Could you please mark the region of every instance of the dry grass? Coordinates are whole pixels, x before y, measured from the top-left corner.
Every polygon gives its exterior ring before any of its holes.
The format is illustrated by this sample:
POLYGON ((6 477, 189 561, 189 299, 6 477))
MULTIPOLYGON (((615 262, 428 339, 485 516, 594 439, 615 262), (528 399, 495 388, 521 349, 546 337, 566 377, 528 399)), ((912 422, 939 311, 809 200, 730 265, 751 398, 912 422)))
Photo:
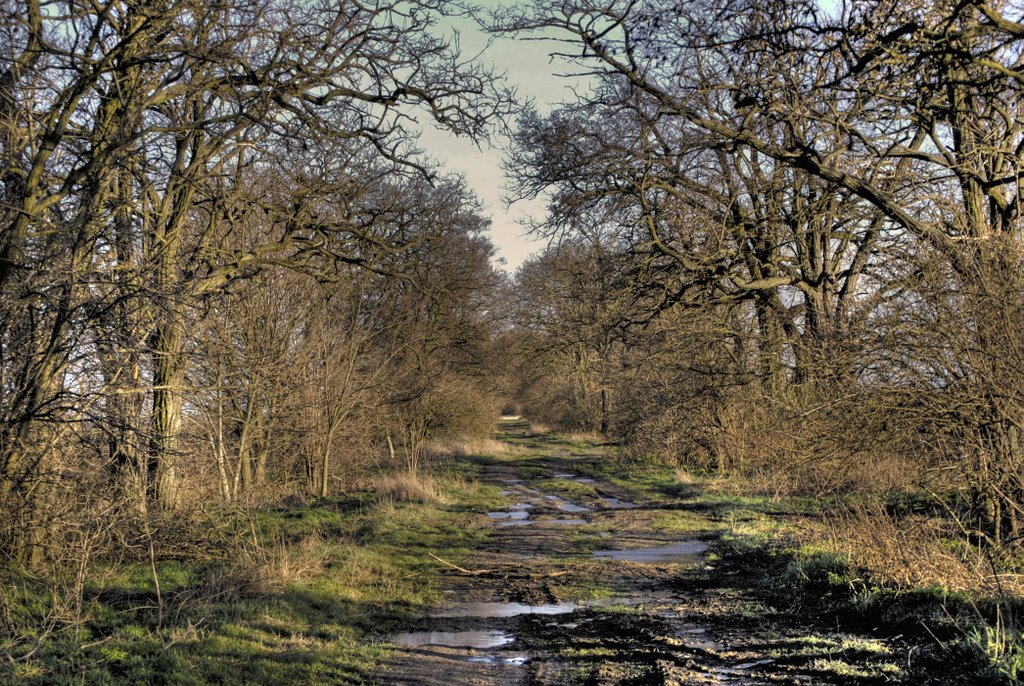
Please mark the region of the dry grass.
POLYGON ((207 583, 205 587, 196 591, 189 601, 227 600, 247 596, 281 593, 287 586, 314 578, 324 570, 327 556, 327 546, 319 531, 314 531, 293 542, 287 542, 277 537, 269 541, 244 541, 237 550, 230 570, 207 583))
POLYGON ((697 481, 691 472, 681 467, 676 467, 674 475, 676 483, 682 486, 687 486, 695 484, 697 481))
POLYGON ((949 590, 977 592, 983 594, 1006 593, 1019 594, 1024 592, 1024 587, 1016 577, 995 572, 983 551, 947 534, 940 519, 918 516, 896 517, 877 505, 858 507, 831 517, 828 522, 828 544, 856 567, 868 570, 875 580, 905 588, 940 586, 949 590))
POLYGON ((406 472, 377 476, 372 482, 371 488, 382 502, 393 504, 403 502, 442 504, 446 501, 440 487, 434 479, 425 475, 406 472))
POLYGON ((311 579, 323 570, 326 557, 326 547, 319 531, 304 536, 296 543, 286 546, 282 544, 275 545, 271 550, 266 562, 267 573, 284 585, 311 579))
POLYGON ((579 431, 561 435, 568 440, 574 442, 579 442, 600 443, 605 441, 605 437, 598 432, 590 431, 579 431))
POLYGON ((902 490, 920 478, 921 467, 906 446, 906 436, 896 433, 875 415, 847 397, 829 400, 763 397, 737 399, 719 410, 711 442, 715 461, 724 473, 744 479, 750 491, 775 498, 796 495, 819 496, 850 493, 874 494, 902 490))
POLYGON ((435 457, 463 457, 489 455, 500 455, 509 453, 512 448, 509 444, 499 440, 487 437, 455 437, 431 441, 425 448, 426 452, 435 457))

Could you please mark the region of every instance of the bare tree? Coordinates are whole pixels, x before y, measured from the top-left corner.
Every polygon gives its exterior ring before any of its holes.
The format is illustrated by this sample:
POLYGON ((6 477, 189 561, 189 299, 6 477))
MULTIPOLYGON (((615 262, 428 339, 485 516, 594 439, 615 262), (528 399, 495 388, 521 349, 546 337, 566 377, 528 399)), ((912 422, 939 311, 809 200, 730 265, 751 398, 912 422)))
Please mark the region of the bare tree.
MULTIPOLYGON (((1020 507, 1019 486, 995 465, 1018 465, 1021 400, 996 378, 1013 379, 1016 354, 1007 354, 1012 337, 993 302, 1018 301, 1021 293, 1014 273, 1020 239, 1019 166, 1021 88, 1019 7, 1010 2, 914 3, 880 1, 844 4, 835 18, 822 13, 816 4, 747 0, 727 3, 581 2, 541 3, 499 19, 501 30, 559 30, 570 48, 560 54, 612 86, 599 93, 618 92, 645 103, 649 121, 666 122, 681 134, 668 143, 688 150, 703 137, 725 151, 749 151, 738 158, 771 160, 758 168, 805 176, 806 202, 824 192, 845 206, 824 231, 796 232, 797 243, 776 253, 794 264, 812 256, 805 239, 819 235, 817 253, 835 266, 823 271, 813 258, 806 265, 806 320, 796 322, 804 334, 819 325, 824 292, 807 286, 829 282, 834 303, 843 291, 842 278, 854 284, 847 292, 862 299, 882 292, 880 281, 858 295, 855 278, 881 235, 914 255, 934 255, 961 305, 945 310, 973 341, 947 353, 958 360, 954 366, 967 375, 984 411, 960 414, 963 439, 948 445, 950 459, 968 462, 982 528, 998 541, 1001 531, 1013 530, 1020 507), (987 369, 972 369, 973 350, 984 351, 987 369)), ((798 207, 795 195, 755 222, 762 231, 769 220, 783 221, 798 207)), ((791 273, 778 271, 769 259, 766 278, 795 285, 791 273)), ((808 220, 818 221, 830 213, 814 201, 808 220)), ((940 398, 955 398, 932 385, 940 398)))
POLYGON ((0 430, 0 483, 5 494, 23 491, 25 479, 39 471, 39 423, 64 421, 59 399, 68 395, 63 376, 71 371, 95 382, 83 390, 104 397, 103 388, 117 388, 116 395, 106 394, 113 463, 132 465, 150 502, 174 503, 177 477, 174 466, 187 361, 184 328, 190 308, 203 298, 267 264, 329 269, 344 263, 382 272, 385 258, 398 259, 430 237, 419 235, 404 243, 404 227, 367 192, 388 177, 430 173, 416 162, 412 142, 414 117, 421 115, 457 133, 479 138, 510 101, 486 71, 461 60, 454 46, 433 29, 439 18, 462 8, 444 1, 347 5, 261 0, 215 4, 185 1, 159 7, 148 3, 50 3, 33 0, 4 7, 0 86, 4 201, 0 225, 0 298, 3 302, 3 421, 0 430), (92 339, 103 364, 88 356, 92 339))

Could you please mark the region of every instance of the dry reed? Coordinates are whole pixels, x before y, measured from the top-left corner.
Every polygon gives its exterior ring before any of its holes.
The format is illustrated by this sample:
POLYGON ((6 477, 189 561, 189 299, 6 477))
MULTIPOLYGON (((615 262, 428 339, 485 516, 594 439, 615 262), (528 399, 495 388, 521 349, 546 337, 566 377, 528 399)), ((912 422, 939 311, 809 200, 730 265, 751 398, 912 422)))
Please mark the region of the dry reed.
POLYGON ((393 504, 405 502, 441 504, 445 502, 445 498, 440 487, 434 479, 422 474, 405 472, 377 476, 372 482, 372 490, 382 502, 393 504))
POLYGON ((880 505, 862 505, 831 516, 828 521, 828 543, 855 567, 866 570, 875 581, 904 588, 939 586, 954 591, 971 591, 987 595, 1002 593, 1020 594, 1024 588, 1016 576, 997 572, 989 557, 980 549, 948 534, 941 519, 921 516, 899 516, 889 513, 880 505))

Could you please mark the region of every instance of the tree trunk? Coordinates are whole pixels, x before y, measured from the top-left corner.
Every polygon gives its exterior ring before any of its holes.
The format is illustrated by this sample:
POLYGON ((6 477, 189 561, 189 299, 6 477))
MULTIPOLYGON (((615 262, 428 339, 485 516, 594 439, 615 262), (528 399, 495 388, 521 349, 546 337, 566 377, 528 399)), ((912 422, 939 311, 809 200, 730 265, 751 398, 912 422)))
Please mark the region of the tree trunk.
POLYGON ((181 401, 179 393, 184 369, 182 358, 182 329, 172 313, 161 313, 162 320, 158 325, 153 336, 153 351, 154 357, 152 427, 151 447, 148 464, 149 492, 150 501, 164 508, 173 508, 178 502, 178 476, 174 462, 177 450, 177 437, 181 420, 181 401))

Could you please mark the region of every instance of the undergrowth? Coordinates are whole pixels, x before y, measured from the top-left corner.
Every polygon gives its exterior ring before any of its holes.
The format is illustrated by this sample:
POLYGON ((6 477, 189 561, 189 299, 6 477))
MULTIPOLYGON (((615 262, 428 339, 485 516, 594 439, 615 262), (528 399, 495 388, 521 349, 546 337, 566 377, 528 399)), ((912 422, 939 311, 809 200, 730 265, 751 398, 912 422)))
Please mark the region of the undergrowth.
POLYGON ((95 562, 84 582, 77 609, 61 607, 66 596, 59 575, 35 575, 10 567, 0 579, 0 670, 0 685, 145 684, 153 685, 367 683, 388 657, 384 638, 439 599, 439 570, 428 551, 456 561, 480 542, 481 531, 467 524, 472 513, 486 510, 498 501, 497 490, 448 473, 418 479, 407 475, 380 478, 370 489, 338 499, 244 512, 221 512, 192 533, 203 540, 202 554, 95 562))

